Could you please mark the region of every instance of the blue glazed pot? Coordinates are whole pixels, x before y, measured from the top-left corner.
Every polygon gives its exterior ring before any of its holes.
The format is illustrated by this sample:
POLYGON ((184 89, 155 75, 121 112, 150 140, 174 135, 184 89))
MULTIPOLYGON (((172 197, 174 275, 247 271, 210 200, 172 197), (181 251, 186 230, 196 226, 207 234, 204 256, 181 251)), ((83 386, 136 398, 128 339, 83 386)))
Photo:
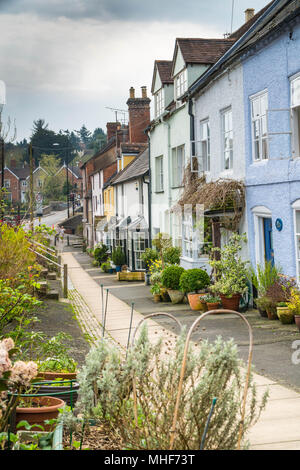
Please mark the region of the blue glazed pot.
POLYGON ((116 272, 121 272, 121 266, 118 266, 117 264, 116 268, 116 272))

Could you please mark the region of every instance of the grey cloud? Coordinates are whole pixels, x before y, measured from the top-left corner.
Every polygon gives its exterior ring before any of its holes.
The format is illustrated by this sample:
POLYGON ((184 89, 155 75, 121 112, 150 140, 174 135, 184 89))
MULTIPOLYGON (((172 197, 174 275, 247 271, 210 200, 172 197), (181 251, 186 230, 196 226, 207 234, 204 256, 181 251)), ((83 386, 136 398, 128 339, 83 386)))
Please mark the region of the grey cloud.
MULTIPOLYGON (((115 20, 146 21, 194 21, 205 22, 216 25, 224 24, 224 17, 230 21, 232 0, 184 0, 154 0, 150 1, 140 0, 52 0, 48 1, 42 0, 0 0, 0 12, 15 13, 33 13, 40 16, 47 17, 65 17, 71 19, 93 19, 107 21, 115 20)), ((235 2, 235 17, 240 23, 243 12, 249 5, 249 0, 239 0, 239 2, 235 2)), ((252 0, 250 6, 258 10, 267 4, 269 0, 252 0)))

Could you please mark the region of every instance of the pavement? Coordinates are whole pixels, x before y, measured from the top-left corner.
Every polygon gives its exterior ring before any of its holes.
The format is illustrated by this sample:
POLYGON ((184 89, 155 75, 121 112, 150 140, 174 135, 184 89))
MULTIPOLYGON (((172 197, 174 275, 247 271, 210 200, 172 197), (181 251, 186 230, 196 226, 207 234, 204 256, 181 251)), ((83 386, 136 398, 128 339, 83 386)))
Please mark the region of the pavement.
MULTIPOLYGON (((254 353, 253 362, 256 371, 254 375, 259 397, 268 388, 270 395, 267 406, 259 421, 251 430, 248 436, 252 449, 287 450, 300 450, 300 365, 292 364, 291 360, 293 340, 300 340, 300 335, 295 325, 282 325, 278 322, 260 318, 255 310, 244 313, 253 328, 254 342, 254 353)), ((86 253, 82 253, 72 247, 66 247, 62 255, 64 263, 68 263, 70 297, 74 308, 74 302, 85 306, 77 308, 80 313, 83 309, 85 319, 81 326, 92 333, 94 340, 101 337, 103 319, 100 283, 104 285, 104 306, 107 299, 106 335, 123 349, 127 347, 131 318, 131 306, 134 301, 132 320, 133 329, 148 313, 161 312, 171 313, 185 325, 190 326, 199 314, 191 311, 188 305, 173 305, 169 303, 154 304, 148 287, 142 283, 118 282, 115 275, 101 273, 99 268, 92 267, 92 260, 86 253)), ((239 318, 227 314, 218 314, 207 317, 192 338, 195 343, 204 338, 212 340, 221 334, 225 339, 233 337, 237 343, 242 357, 246 359, 248 348, 248 338, 247 331, 239 318)), ((150 339, 156 339, 161 334, 171 348, 179 329, 169 318, 156 318, 148 320, 149 335, 150 339)))

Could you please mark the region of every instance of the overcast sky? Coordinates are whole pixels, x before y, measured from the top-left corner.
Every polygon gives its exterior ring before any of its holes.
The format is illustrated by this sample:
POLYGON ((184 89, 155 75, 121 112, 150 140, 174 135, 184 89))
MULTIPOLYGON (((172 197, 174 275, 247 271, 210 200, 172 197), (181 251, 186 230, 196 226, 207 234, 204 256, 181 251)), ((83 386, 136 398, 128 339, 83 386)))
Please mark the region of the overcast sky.
MULTIPOLYGON (((47 0, 0 0, 0 79, 5 81, 7 90, 5 115, 16 119, 19 140, 30 136, 33 120, 43 117, 52 129, 79 129, 83 123, 91 130, 99 126, 105 128, 106 122, 115 119, 113 112, 106 110, 106 106, 125 109, 129 88, 133 86, 139 96, 141 86, 146 85, 150 94, 154 59, 172 59, 175 37, 211 37, 222 38, 223 34, 230 31, 232 0, 47 0)), ((244 21, 244 9, 252 7, 257 11, 266 5, 270 0, 234 0, 233 29, 237 29, 244 21)))

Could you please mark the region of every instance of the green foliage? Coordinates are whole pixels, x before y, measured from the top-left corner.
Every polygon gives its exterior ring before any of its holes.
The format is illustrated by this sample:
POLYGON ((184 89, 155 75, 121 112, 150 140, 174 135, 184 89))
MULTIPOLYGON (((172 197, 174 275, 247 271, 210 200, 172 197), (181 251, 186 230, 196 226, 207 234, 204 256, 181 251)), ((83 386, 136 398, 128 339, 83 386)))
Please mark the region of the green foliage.
POLYGON ((196 269, 191 269, 187 270, 181 275, 179 285, 181 291, 186 293, 190 293, 205 289, 210 283, 210 278, 206 271, 200 269, 194 268, 196 269))
MULTIPOLYGON (((166 450, 170 448, 171 427, 178 386, 186 336, 184 332, 178 339, 172 354, 162 354, 163 343, 161 339, 157 344, 150 343, 145 326, 134 346, 125 357, 121 351, 105 340, 98 343, 87 355, 85 364, 79 375, 79 396, 74 414, 63 417, 65 426, 70 430, 74 430, 78 421, 77 415, 79 411, 86 423, 91 418, 95 418, 120 440, 125 449, 146 450, 166 450), (135 420, 132 378, 134 378, 137 395, 137 427, 135 420)), ((217 397, 216 406, 210 422, 205 443, 205 450, 236 450, 241 422, 241 409, 245 380, 245 368, 238 356, 238 350, 232 339, 226 342, 219 337, 213 344, 203 340, 200 348, 190 348, 187 360, 182 392, 179 404, 174 449, 187 450, 199 449, 204 430, 214 397, 217 397)), ((250 373, 248 395, 248 403, 242 431, 243 445, 247 444, 244 439, 251 426, 256 422, 265 406, 267 398, 267 392, 259 404, 257 400, 256 388, 250 373)))
POLYGON ((155 261, 159 259, 159 254, 157 251, 157 250, 150 248, 146 248, 144 253, 141 256, 142 261, 144 262, 147 269, 148 271, 153 261, 155 261))
POLYGON ((278 268, 270 262, 266 262, 264 266, 260 265, 257 265, 257 273, 251 265, 250 270, 250 278, 252 283, 257 290, 258 296, 264 296, 269 287, 277 281, 279 277, 280 269, 278 268))
POLYGON ((207 294, 207 295, 201 297, 201 300, 207 303, 219 303, 221 302, 221 298, 218 296, 212 296, 211 294, 207 294))
POLYGON ((177 290, 179 290, 179 284, 181 275, 183 274, 185 270, 181 267, 177 265, 171 265, 164 269, 161 276, 161 281, 162 285, 168 289, 177 290))
POLYGON ((152 241, 152 244, 158 252, 162 265, 162 269, 164 269, 164 255, 167 249, 171 248, 172 246, 172 239, 167 233, 159 232, 152 241))
POLYGON ((120 246, 117 246, 112 252, 112 259, 113 263, 117 266, 122 266, 125 262, 125 254, 123 250, 120 246))
POLYGON ((163 255, 164 261, 167 264, 178 264, 180 263, 181 249, 180 247, 175 247, 171 246, 173 247, 166 248, 163 255))
POLYGON ((160 294, 161 288, 160 284, 158 283, 154 283, 150 289, 150 291, 153 295, 156 294, 160 294))
POLYGON ((69 353, 70 347, 67 346, 66 342, 72 340, 71 336, 63 332, 61 332, 54 336, 47 341, 41 343, 38 351, 39 363, 39 371, 43 372, 47 371, 54 372, 72 373, 76 371, 77 364, 74 360, 69 353))
POLYGON ((107 261, 108 255, 108 248, 106 245, 102 244, 97 244, 94 250, 94 257, 96 261, 100 264, 106 261, 107 261))
POLYGON ((212 259, 210 261, 210 265, 215 271, 216 281, 211 290, 229 297, 235 294, 244 294, 247 290, 248 262, 242 260, 239 254, 242 248, 242 243, 247 241, 245 234, 241 236, 235 233, 233 233, 228 242, 223 249, 213 248, 212 252, 216 252, 220 253, 220 260, 212 259))
POLYGON ((101 266, 100 265, 102 271, 106 273, 110 270, 108 269, 111 269, 111 261, 109 258, 107 261, 102 263, 101 266))

